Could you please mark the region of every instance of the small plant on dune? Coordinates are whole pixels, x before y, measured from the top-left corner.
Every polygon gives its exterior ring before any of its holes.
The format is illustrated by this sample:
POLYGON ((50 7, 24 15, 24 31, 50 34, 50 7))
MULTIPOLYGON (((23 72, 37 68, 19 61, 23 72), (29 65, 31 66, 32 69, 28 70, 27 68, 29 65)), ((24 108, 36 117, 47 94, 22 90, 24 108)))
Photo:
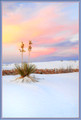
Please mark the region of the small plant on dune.
POLYGON ((25 76, 29 77, 31 73, 34 73, 36 69, 36 66, 34 64, 30 64, 24 63, 20 66, 19 65, 15 65, 18 72, 21 76, 21 77, 25 77, 25 76))
POLYGON ((66 69, 68 69, 68 72, 72 72, 73 70, 71 66, 70 66, 66 69))

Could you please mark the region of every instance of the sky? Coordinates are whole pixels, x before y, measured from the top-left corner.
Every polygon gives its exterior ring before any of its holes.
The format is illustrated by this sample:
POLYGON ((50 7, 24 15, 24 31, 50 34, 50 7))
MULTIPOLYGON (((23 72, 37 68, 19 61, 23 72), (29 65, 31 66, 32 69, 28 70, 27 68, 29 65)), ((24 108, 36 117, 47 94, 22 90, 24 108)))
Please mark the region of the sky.
POLYGON ((21 53, 19 52, 20 44, 22 41, 24 43, 26 52, 24 52, 24 62, 27 62, 28 60, 28 44, 29 40, 31 40, 33 44, 32 45, 32 50, 30 54, 30 61, 33 62, 53 61, 60 60, 78 60, 79 56, 79 3, 77 2, 8 2, 4 1, 6 2, 2 2, 2 59, 3 63, 17 63, 21 62, 21 53))

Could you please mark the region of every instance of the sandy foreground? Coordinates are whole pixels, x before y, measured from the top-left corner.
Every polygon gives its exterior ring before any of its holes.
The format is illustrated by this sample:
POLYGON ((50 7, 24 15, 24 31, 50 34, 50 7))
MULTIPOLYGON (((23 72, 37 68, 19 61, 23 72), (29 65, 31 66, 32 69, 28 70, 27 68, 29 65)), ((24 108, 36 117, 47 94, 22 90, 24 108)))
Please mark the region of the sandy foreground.
POLYGON ((77 72, 75 73, 56 74, 43 75, 41 74, 33 74, 31 75, 38 79, 38 82, 32 83, 23 83, 11 82, 14 80, 18 77, 20 76, 18 75, 7 75, 2 77, 3 82, 2 105, 2 116, 5 118, 11 118, 9 117, 18 118, 16 117, 25 118, 36 118, 41 117, 39 118, 51 117, 49 118, 56 117, 58 118, 63 117, 70 117, 70 118, 79 116, 79 90, 79 73, 77 72))

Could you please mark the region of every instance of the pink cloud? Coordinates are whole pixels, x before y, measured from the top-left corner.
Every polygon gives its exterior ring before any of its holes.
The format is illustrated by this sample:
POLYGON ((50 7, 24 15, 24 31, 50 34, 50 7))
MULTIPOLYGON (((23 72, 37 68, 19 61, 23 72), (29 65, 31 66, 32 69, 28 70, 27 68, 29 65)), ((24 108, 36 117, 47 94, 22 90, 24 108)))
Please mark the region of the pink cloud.
MULTIPOLYGON (((9 23, 9 26, 12 21, 12 23, 14 22, 19 29, 19 31, 16 36, 19 36, 12 42, 21 41, 27 42, 29 39, 34 40, 39 44, 46 43, 55 43, 68 38, 68 36, 70 36, 76 33, 78 33, 79 29, 79 26, 77 21, 73 21, 69 23, 68 20, 69 22, 68 17, 66 21, 65 20, 64 15, 60 16, 60 14, 63 14, 60 11, 61 7, 60 9, 57 7, 52 6, 48 6, 44 8, 37 12, 36 16, 35 16, 28 20, 24 22, 25 21, 20 22, 22 23, 16 24, 16 22, 21 21, 22 18, 21 14, 14 14, 16 15, 10 14, 9 16, 11 17, 7 18, 9 17, 4 18, 3 16, 3 24, 7 24, 8 25, 9 23), (41 36, 48 36, 48 41, 47 39, 46 41, 47 37, 42 39, 41 36), (66 32, 65 33, 61 35, 57 35, 62 32, 66 32), (49 36, 54 36, 50 38, 49 36), (64 21, 64 25, 63 23, 64 21)), ((14 30, 13 32, 15 32, 14 30)))
MULTIPOLYGON (((33 44, 33 48, 31 53, 31 57, 34 58, 47 55, 53 54, 55 57, 55 55, 62 56, 69 56, 71 54, 77 54, 78 48, 66 48, 64 49, 60 48, 58 49, 54 48, 40 47, 40 45, 43 46, 49 45, 49 46, 53 44, 61 42, 67 40, 72 36, 78 33, 79 33, 79 20, 74 21, 70 21, 68 17, 66 19, 66 16, 68 16, 61 12, 61 6, 60 8, 55 6, 48 6, 40 10, 38 10, 36 14, 30 18, 26 20, 24 20, 22 14, 14 13, 15 14, 10 13, 6 16, 8 17, 3 16, 3 21, 2 26, 4 29, 2 30, 5 30, 5 34, 3 31, 3 36, 7 36, 4 38, 6 39, 5 41, 9 42, 8 44, 16 44, 19 42, 23 41, 25 43, 25 47, 27 50, 28 45, 28 41, 31 40, 32 40, 33 44), (38 45, 39 45, 39 47, 35 47, 38 45), (6 34, 8 35, 5 35, 6 34)), ((10 56, 10 54, 12 55, 9 48, 6 47, 5 52, 7 48, 7 52, 10 56), (9 50, 9 53, 8 52, 9 50)), ((17 50, 18 52, 18 50, 17 46, 13 52, 13 54, 14 56, 17 50)), ((19 54, 19 52, 16 53, 19 54)), ((26 53, 25 53, 26 55, 28 54, 26 53)), ((4 41, 3 44, 5 43, 4 41)))
POLYGON ((69 47, 61 48, 61 47, 57 49, 57 50, 54 54, 54 56, 61 56, 59 57, 63 56, 61 57, 67 57, 75 55, 79 55, 79 47, 78 46, 76 47, 71 47, 67 48, 69 47), (57 55, 57 53, 58 53, 58 54, 57 55))
POLYGON ((31 57, 33 58, 41 56, 48 55, 53 53, 57 51, 56 50, 55 48, 39 48, 41 47, 37 48, 38 47, 34 48, 33 49, 31 53, 31 57))

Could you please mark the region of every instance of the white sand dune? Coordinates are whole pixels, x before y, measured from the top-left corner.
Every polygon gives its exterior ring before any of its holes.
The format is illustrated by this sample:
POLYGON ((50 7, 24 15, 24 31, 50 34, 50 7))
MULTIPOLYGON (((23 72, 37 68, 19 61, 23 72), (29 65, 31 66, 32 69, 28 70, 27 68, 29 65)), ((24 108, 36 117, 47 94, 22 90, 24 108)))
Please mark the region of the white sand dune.
MULTIPOLYGON (((79 73, 77 72, 75 73, 56 74, 43 75, 39 74, 32 74, 32 76, 35 75, 39 82, 31 83, 22 83, 10 82, 13 80, 18 77, 20 76, 18 75, 10 75, 4 76, 2 77, 3 83, 3 88, 2 105, 2 115, 4 118, 8 118, 12 117, 15 118, 19 117, 20 118, 43 118, 47 117, 53 118, 58 117, 56 118, 64 117, 68 118, 69 117, 71 118, 80 116, 79 115, 79 93, 79 73)), ((51 64, 50 62, 50 65, 52 68, 51 64)), ((40 66, 42 67, 41 64, 40 66)), ((47 67, 46 65, 45 67, 47 67)), ((39 64, 38 65, 39 67, 39 64)))
MULTIPOLYGON (((76 61, 58 61, 44 62, 34 62, 31 64, 35 64, 38 69, 53 69, 66 68, 70 68, 68 67, 75 68, 73 69, 79 68, 79 61, 78 60, 76 61)), ((6 65, 8 64, 3 64, 2 67, 3 70, 10 70, 15 68, 15 64, 13 63, 14 64, 10 64, 6 65)))

